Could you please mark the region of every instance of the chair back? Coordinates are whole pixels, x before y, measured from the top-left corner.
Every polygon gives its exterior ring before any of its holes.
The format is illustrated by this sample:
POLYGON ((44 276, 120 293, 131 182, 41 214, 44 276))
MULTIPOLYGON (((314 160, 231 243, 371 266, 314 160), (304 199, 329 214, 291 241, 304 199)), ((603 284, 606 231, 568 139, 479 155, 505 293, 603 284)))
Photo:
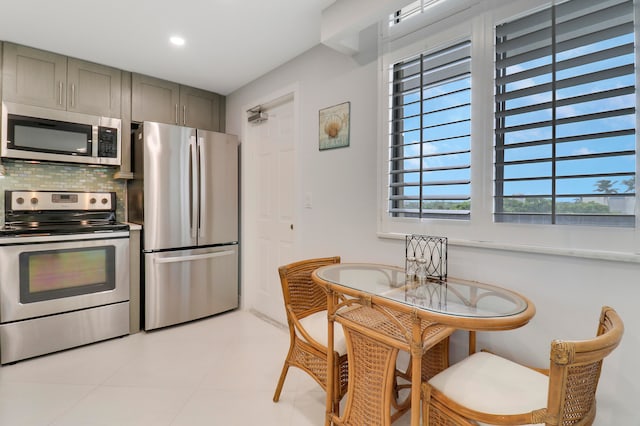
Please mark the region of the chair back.
POLYGON ((614 309, 604 306, 602 310, 596 337, 590 340, 578 341, 570 341, 554 340, 551 344, 549 379, 548 414, 558 419, 557 425, 591 424, 595 418, 596 410, 595 395, 601 371, 603 359, 613 351, 620 343, 624 329, 623 322, 614 309))
POLYGON ((319 258, 303 260, 279 267, 279 272, 285 305, 287 312, 287 316, 294 315, 298 320, 317 312, 327 309, 327 295, 325 290, 321 287, 313 282, 311 275, 314 270, 320 267, 332 264, 340 263, 340 256, 335 257, 319 258))

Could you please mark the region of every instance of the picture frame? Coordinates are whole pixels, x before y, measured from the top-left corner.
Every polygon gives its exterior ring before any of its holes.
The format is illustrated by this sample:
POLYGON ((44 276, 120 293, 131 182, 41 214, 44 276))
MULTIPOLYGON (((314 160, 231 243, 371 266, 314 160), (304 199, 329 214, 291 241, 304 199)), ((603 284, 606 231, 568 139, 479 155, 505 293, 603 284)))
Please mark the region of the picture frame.
POLYGON ((350 102, 346 102, 319 110, 319 149, 320 151, 338 148, 348 147, 350 143, 350 102))

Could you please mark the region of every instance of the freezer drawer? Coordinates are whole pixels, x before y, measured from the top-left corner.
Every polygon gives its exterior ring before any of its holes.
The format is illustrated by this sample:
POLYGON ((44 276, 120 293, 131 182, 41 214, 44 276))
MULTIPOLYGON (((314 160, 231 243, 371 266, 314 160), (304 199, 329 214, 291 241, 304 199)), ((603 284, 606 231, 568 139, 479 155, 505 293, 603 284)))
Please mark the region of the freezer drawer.
POLYGON ((145 267, 145 312, 144 324, 146 330, 168 326, 204 317, 233 309, 238 307, 238 245, 227 245, 215 247, 187 250, 180 250, 155 253, 148 253, 144 255, 145 267))

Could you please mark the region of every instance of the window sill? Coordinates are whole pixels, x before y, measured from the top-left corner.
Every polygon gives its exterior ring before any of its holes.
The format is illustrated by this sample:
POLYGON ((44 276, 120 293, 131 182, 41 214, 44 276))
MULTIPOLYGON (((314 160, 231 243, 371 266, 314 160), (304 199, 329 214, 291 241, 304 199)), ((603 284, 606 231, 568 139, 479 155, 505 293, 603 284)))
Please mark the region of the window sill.
MULTIPOLYGON (((522 245, 506 243, 500 243, 488 241, 477 241, 454 239, 448 239, 448 244, 452 246, 469 247, 474 248, 536 254, 555 256, 560 256, 616 262, 635 263, 640 264, 640 253, 636 253, 595 250, 569 249, 527 245, 522 245)), ((397 233, 387 233, 377 232, 378 238, 404 240, 406 235, 397 233)))

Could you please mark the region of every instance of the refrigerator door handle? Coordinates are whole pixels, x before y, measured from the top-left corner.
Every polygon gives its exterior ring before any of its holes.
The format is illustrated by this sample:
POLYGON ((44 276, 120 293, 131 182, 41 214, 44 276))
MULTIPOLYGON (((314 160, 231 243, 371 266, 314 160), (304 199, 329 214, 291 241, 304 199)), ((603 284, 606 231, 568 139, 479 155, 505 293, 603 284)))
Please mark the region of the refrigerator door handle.
POLYGON ((199 136, 197 147, 198 169, 199 188, 198 205, 198 237, 201 238, 202 236, 201 226, 202 216, 201 205, 204 201, 206 194, 204 194, 204 189, 205 187, 203 181, 203 174, 201 169, 202 165, 202 155, 201 146, 204 142, 204 138, 199 136))
POLYGON ((191 239, 197 239, 197 230, 199 226, 199 205, 198 201, 199 187, 199 166, 197 145, 195 136, 191 136, 189 145, 190 149, 189 164, 189 195, 190 221, 191 239))
POLYGON ((225 250, 223 251, 203 254, 184 256, 180 256, 160 258, 154 258, 154 263, 159 264, 180 262, 184 262, 198 260, 209 259, 211 258, 227 256, 235 254, 235 251, 231 250, 225 250))

